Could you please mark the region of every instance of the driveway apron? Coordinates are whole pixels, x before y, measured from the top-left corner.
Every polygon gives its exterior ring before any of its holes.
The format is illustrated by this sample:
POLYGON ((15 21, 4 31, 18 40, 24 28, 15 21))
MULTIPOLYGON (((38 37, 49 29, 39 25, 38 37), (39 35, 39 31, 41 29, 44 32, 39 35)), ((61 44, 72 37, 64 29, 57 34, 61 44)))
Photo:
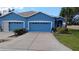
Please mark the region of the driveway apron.
POLYGON ((13 40, 13 41, 0 44, 0 50, 3 50, 1 49, 6 50, 28 50, 29 47, 35 39, 37 37, 38 33, 27 33, 23 35, 13 40))
POLYGON ((39 35, 38 36, 29 49, 30 50, 45 51, 69 51, 72 50, 62 44, 56 39, 52 33, 39 33, 39 35))
POLYGON ((41 32, 33 33, 34 32, 30 33, 32 32, 28 33, 27 33, 21 36, 10 42, 2 44, 2 46, 0 43, 0 51, 1 49, 6 50, 4 49, 9 50, 23 50, 36 51, 70 51, 72 50, 62 44, 56 39, 52 33, 47 33, 49 32, 45 33, 41 32))

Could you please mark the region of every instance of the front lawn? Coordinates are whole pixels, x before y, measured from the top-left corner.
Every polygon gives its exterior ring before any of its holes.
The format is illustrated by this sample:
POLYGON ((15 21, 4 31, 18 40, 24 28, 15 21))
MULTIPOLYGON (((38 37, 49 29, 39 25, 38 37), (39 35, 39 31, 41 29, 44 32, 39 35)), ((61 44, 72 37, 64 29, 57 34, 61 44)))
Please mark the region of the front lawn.
POLYGON ((54 34, 59 41, 70 48, 75 51, 79 51, 79 30, 74 30, 70 29, 69 32, 70 30, 70 34, 60 34, 56 33, 54 34))

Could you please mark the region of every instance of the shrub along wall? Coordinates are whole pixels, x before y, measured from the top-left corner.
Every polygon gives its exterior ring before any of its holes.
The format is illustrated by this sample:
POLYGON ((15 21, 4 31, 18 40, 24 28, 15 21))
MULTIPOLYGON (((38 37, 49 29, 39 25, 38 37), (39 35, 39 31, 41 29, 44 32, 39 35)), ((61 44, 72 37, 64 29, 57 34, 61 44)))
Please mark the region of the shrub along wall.
POLYGON ((14 30, 15 35, 18 35, 16 36, 20 35, 25 34, 23 33, 29 32, 24 28, 20 29, 18 29, 14 30))

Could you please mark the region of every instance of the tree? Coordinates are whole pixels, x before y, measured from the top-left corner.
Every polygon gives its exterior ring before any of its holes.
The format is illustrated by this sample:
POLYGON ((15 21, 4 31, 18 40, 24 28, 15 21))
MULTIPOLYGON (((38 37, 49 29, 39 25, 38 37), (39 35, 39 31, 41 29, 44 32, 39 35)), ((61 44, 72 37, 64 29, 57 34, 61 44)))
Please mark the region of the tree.
POLYGON ((65 18, 68 23, 72 23, 72 20, 75 15, 79 14, 79 7, 64 7, 61 9, 60 16, 61 16, 65 18))
POLYGON ((71 22, 72 16, 73 18, 74 8, 70 7, 64 7, 61 9, 60 16, 61 16, 65 18, 67 22, 71 22))
POLYGON ((2 13, 0 13, 0 16, 2 16, 2 13))
POLYGON ((13 7, 11 10, 9 7, 8 12, 10 12, 14 11, 13 7))

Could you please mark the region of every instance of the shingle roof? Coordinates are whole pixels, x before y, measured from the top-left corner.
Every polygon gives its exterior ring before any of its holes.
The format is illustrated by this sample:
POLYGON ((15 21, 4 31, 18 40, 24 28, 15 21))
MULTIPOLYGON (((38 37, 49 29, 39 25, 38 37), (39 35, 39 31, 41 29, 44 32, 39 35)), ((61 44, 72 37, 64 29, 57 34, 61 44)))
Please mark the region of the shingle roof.
POLYGON ((38 13, 39 12, 33 11, 30 11, 26 12, 22 12, 18 14, 22 16, 24 17, 28 17, 38 13))
MULTIPOLYGON (((42 12, 30 11, 26 11, 28 12, 24 12, 18 13, 17 15, 21 16, 25 18, 30 17, 36 14, 41 13, 42 13, 54 18, 64 18, 62 17, 55 17, 42 12)), ((15 13, 15 14, 17 13, 13 12, 11 12, 2 16, 0 16, 1 17, 5 16, 11 13, 15 13)))

